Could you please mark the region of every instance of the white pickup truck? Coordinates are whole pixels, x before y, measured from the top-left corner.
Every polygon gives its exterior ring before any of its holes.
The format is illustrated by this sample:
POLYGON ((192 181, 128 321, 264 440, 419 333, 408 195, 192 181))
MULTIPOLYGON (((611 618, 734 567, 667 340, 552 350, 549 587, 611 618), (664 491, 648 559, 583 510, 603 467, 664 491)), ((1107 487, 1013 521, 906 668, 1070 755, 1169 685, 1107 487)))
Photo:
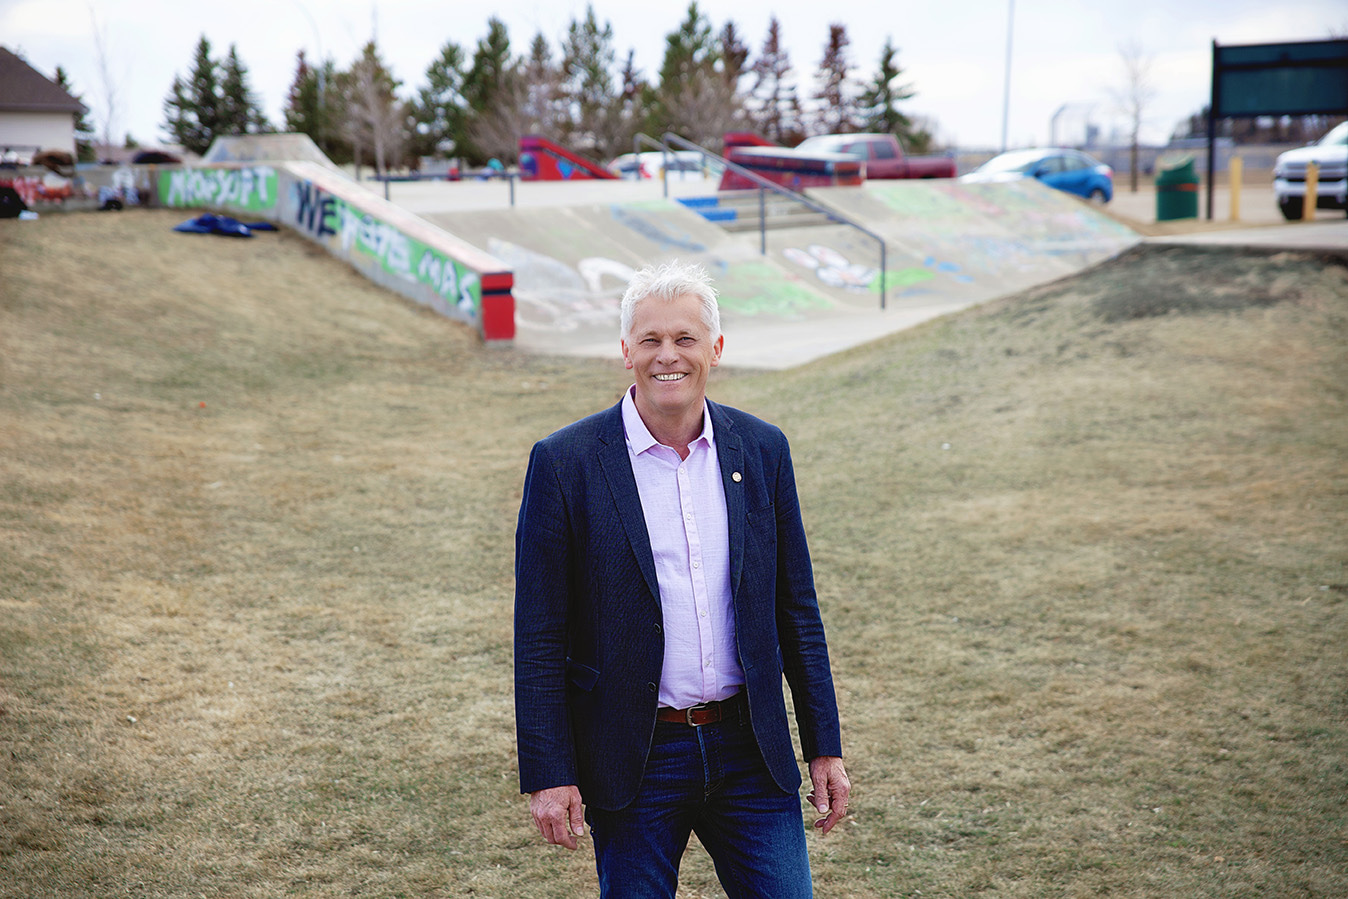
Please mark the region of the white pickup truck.
POLYGON ((1286 219, 1300 219, 1303 213, 1307 168, 1313 160, 1319 167, 1316 208, 1348 209, 1348 122, 1343 122, 1330 131, 1315 144, 1282 153, 1277 159, 1274 168, 1274 190, 1280 210, 1286 219))

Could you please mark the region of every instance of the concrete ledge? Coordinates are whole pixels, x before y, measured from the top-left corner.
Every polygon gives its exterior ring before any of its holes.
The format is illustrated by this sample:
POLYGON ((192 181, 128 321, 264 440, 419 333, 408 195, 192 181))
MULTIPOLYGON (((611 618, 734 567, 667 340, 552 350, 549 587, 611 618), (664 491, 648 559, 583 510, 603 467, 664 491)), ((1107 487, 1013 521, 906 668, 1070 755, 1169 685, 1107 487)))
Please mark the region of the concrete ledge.
POLYGON ((157 188, 159 205, 174 208, 209 208, 240 217, 262 219, 286 226, 316 242, 378 284, 444 315, 476 326, 486 342, 514 340, 513 272, 497 259, 386 200, 328 167, 312 161, 268 163, 229 163, 161 168, 157 188))

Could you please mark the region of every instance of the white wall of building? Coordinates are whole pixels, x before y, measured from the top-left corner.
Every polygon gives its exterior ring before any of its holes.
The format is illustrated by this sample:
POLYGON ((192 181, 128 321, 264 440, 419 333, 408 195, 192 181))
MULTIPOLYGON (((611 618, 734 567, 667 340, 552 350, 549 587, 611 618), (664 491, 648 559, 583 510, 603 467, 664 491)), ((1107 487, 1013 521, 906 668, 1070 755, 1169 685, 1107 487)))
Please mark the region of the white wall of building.
POLYGON ((37 149, 49 149, 60 150, 75 154, 73 119, 69 112, 52 113, 0 112, 0 154, 9 149, 17 150, 20 156, 28 156, 37 149))

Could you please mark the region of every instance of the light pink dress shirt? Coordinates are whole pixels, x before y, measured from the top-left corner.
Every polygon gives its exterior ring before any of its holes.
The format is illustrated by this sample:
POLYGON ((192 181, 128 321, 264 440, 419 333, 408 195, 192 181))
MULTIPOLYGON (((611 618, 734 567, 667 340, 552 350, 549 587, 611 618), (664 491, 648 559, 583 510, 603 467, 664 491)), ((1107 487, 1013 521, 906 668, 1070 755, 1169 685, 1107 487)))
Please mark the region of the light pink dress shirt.
POLYGON ((621 404, 627 444, 654 558, 663 619, 664 659, 658 695, 659 705, 682 709, 704 702, 729 698, 744 684, 744 676, 738 657, 730 584, 728 531, 725 495, 710 416, 704 403, 703 432, 690 446, 686 461, 672 448, 659 444, 648 430, 635 407, 633 387, 621 404))

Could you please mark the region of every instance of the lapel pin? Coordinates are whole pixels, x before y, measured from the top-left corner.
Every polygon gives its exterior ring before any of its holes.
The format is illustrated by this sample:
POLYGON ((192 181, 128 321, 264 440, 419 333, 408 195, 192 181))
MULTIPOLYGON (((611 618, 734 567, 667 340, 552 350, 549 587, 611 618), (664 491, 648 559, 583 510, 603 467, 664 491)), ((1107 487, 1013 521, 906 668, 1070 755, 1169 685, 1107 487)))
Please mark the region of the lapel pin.
POLYGON ((742 480, 742 476, 740 472, 737 471, 732 473, 732 480, 737 483, 742 480))

